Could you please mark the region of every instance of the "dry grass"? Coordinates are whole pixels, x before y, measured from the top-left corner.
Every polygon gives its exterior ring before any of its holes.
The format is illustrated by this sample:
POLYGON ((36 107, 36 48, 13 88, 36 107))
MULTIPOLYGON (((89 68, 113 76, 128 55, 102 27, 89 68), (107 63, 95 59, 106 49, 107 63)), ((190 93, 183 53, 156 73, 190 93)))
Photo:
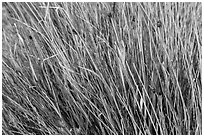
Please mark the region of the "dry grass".
POLYGON ((2 96, 3 101, 2 120, 2 134, 126 134, 135 134, 139 135, 158 134, 172 135, 185 134, 202 134, 202 126, 201 117, 202 113, 201 64, 202 29, 201 3, 3 3, 3 18, 2 45, 3 49, 2 96))

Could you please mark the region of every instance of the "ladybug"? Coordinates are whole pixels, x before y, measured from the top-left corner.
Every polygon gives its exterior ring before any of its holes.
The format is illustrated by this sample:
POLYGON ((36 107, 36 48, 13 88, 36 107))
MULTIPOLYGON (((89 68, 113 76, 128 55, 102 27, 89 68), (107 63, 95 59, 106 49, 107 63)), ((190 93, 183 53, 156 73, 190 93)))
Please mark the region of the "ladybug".
POLYGON ((32 36, 28 36, 30 37, 28 38, 32 40, 33 39, 32 36))

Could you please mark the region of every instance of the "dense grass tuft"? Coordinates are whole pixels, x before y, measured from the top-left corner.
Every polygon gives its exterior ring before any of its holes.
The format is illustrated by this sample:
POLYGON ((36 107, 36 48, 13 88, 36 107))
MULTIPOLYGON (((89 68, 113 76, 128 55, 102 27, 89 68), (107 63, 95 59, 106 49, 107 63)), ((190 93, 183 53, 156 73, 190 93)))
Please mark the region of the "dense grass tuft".
POLYGON ((3 3, 3 15, 2 48, 3 52, 2 61, 3 66, 2 79, 2 100, 2 134, 91 134, 130 135, 135 134, 139 135, 158 134, 172 135, 183 134, 202 134, 202 99, 201 78, 202 14, 202 3, 48 3, 3 3))

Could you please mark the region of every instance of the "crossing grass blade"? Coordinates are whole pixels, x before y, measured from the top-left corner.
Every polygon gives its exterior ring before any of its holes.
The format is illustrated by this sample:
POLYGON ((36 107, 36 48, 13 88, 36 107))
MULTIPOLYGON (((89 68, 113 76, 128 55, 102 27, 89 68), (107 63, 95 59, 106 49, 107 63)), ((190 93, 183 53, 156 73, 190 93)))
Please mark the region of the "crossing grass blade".
POLYGON ((201 71, 202 23, 202 3, 169 3, 157 3, 149 2, 145 3, 131 2, 96 3, 56 2, 18 2, 3 2, 2 14, 3 18, 2 23, 2 112, 2 134, 8 135, 17 134, 40 134, 47 135, 52 134, 85 135, 89 134, 100 135, 202 135, 202 92, 201 71))

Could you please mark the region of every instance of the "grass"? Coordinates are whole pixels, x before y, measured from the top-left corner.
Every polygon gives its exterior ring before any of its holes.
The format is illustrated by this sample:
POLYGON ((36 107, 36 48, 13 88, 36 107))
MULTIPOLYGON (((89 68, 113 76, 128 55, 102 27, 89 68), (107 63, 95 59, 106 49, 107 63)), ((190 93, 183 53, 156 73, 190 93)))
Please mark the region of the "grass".
POLYGON ((201 3, 48 3, 3 3, 2 14, 3 12, 2 49, 3 53, 2 62, 2 134, 84 134, 133 135, 131 134, 144 135, 154 134, 173 135, 202 134, 202 104, 201 73, 202 9, 201 3))

